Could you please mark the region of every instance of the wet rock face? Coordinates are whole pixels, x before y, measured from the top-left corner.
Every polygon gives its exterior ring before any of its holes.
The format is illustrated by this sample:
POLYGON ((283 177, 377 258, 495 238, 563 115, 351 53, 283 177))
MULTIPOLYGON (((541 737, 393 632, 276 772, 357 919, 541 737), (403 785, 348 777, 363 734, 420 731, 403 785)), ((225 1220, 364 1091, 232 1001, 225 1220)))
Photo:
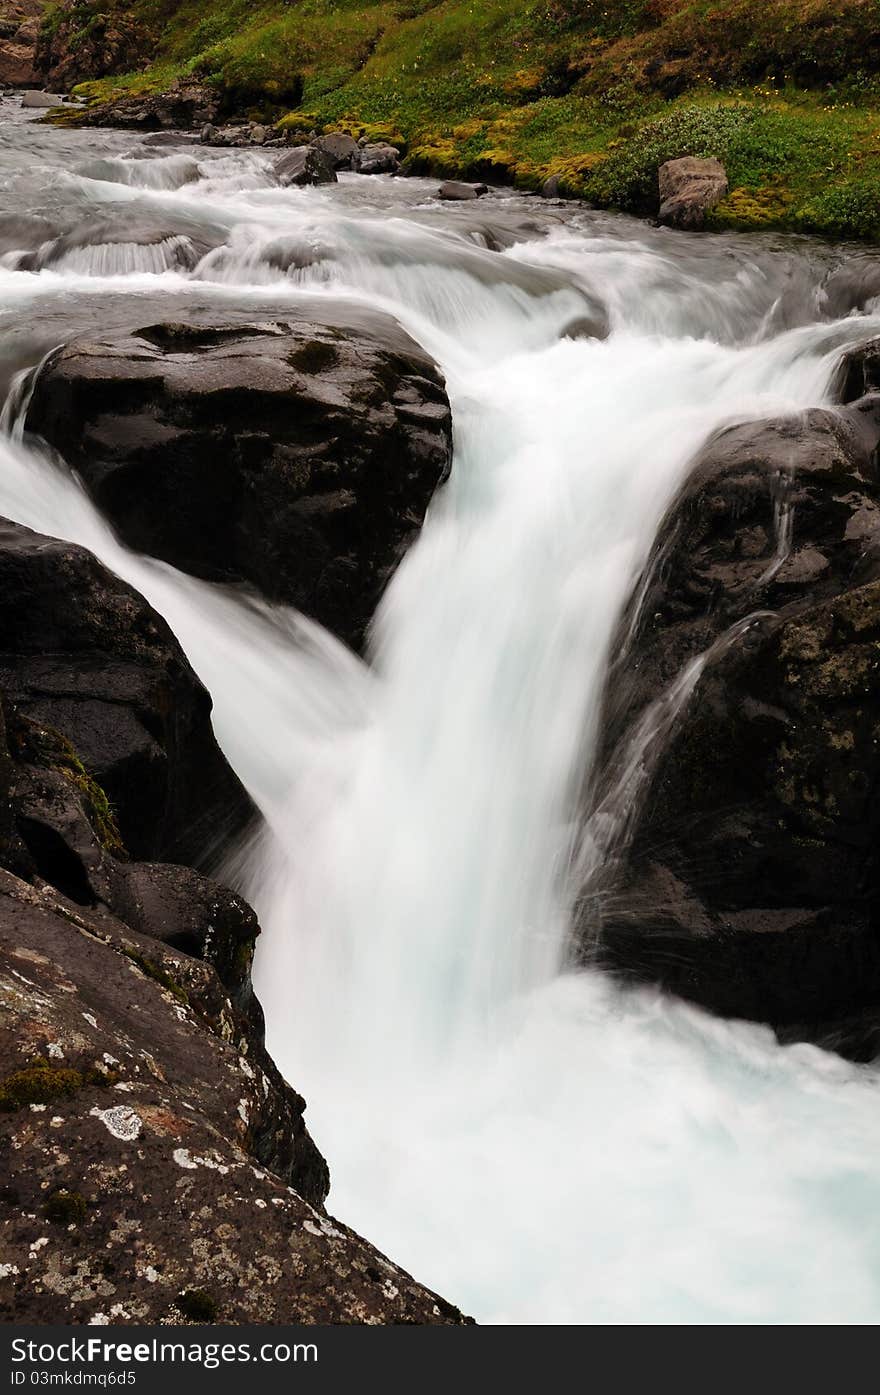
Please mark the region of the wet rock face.
POLYGON ((659 169, 659 187, 660 207, 658 217, 660 223, 677 228, 695 230, 704 227, 706 214, 726 196, 729 190, 728 180, 723 166, 717 159, 688 157, 665 162, 659 169))
POLYGON ((442 378, 429 357, 388 316, 335 306, 331 322, 323 311, 294 322, 200 328, 168 325, 69 344, 41 372, 27 417, 28 429, 45 437, 82 476, 93 498, 129 545, 210 580, 251 582, 268 599, 292 603, 357 647, 386 581, 448 470, 451 456, 451 414, 442 378))
MULTIPOLYGON (((0 520, 0 688, 21 716, 62 738, 105 793, 115 813, 121 842, 133 857, 200 864, 209 860, 253 819, 253 805, 218 748, 211 724, 211 701, 165 623, 134 590, 106 570, 87 550, 36 534, 16 524, 0 520)), ((49 769, 39 776, 44 786, 52 774, 49 769)))
POLYGON ((606 827, 624 789, 637 794, 634 822, 621 832, 616 877, 595 890, 584 909, 584 934, 607 961, 635 978, 653 978, 719 1012, 772 1022, 785 1031, 824 1040, 856 1054, 874 1050, 873 1016, 880 1008, 880 715, 880 490, 877 478, 878 398, 866 397, 839 411, 810 411, 796 418, 747 424, 722 433, 708 444, 663 524, 648 576, 622 626, 619 654, 610 676, 601 771, 592 799, 606 827), (652 742, 649 731, 663 728, 662 703, 692 664, 693 684, 673 724, 652 742))
POLYGON ((9 1184, 2 1193, 0 1317, 21 1322, 460 1323, 462 1316, 321 1209, 327 1172, 304 1127, 301 1102, 253 1043, 211 968, 58 897, 0 871, 0 1150, 9 1184))

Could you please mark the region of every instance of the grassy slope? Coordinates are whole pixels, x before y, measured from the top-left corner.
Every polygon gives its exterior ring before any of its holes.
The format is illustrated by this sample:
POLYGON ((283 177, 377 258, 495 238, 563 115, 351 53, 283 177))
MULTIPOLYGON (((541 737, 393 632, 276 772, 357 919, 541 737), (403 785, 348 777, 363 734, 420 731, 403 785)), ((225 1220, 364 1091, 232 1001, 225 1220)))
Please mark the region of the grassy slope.
MULTIPOLYGON (((138 75, 86 85, 95 98, 163 86, 188 73, 222 86, 233 105, 275 115, 296 100, 289 124, 347 125, 402 136, 415 170, 508 178, 534 188, 551 172, 562 175, 564 191, 642 213, 655 208, 657 163, 684 153, 717 155, 726 162, 733 192, 714 216, 718 226, 801 228, 833 235, 880 239, 880 0, 617 0, 329 0, 126 0, 125 12, 144 15, 161 37, 157 64, 138 75)), ((89 16, 121 0, 65 0, 89 16)))

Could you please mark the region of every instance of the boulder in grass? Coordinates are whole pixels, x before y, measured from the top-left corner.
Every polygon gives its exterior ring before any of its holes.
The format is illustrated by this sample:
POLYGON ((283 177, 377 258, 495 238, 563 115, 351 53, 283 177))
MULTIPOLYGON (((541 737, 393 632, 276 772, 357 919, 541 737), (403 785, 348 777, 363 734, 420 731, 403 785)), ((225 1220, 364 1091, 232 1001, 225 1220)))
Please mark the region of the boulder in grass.
POLYGON ((659 185, 660 207, 658 217, 660 224, 686 230, 699 230, 705 225, 706 215, 729 193, 729 183, 724 167, 717 159, 689 156, 665 162, 659 169, 659 185))

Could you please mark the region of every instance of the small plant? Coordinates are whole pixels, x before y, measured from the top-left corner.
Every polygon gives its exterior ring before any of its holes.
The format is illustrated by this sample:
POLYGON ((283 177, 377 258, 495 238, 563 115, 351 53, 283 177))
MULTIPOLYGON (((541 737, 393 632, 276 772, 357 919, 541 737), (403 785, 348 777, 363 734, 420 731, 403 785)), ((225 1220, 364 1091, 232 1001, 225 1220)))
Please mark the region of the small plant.
POLYGON ((84 1197, 77 1192, 66 1189, 59 1189, 50 1195, 44 1206, 44 1213, 47 1219, 53 1223, 65 1226, 73 1224, 78 1224, 86 1217, 87 1207, 84 1197))
POLYGON ((179 1294, 176 1300, 176 1305, 185 1318, 192 1322, 205 1323, 215 1323, 219 1310, 219 1306, 215 1299, 203 1289, 190 1289, 179 1294))
POLYGON ((69 1098, 83 1087, 83 1075, 75 1069, 56 1067, 45 1059, 37 1058, 30 1065, 8 1075, 0 1083, 0 1111, 13 1112, 31 1104, 49 1104, 63 1098, 69 1098))

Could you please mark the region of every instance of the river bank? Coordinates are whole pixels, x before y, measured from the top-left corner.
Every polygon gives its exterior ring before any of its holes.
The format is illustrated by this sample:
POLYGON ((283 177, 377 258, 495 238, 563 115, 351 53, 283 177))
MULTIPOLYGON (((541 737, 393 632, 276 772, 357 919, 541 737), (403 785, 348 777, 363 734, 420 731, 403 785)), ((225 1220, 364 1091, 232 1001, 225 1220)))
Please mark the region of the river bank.
POLYGON ((78 90, 95 107, 168 92, 181 83, 205 85, 213 94, 222 115, 356 132, 404 146, 413 171, 437 176, 474 178, 534 190, 556 175, 562 194, 641 215, 652 210, 658 165, 685 155, 718 158, 728 170, 731 192, 712 214, 716 228, 782 229, 869 240, 880 237, 880 112, 876 18, 866 1, 742 0, 718 8, 693 0, 635 0, 618 7, 521 0, 472 6, 466 0, 397 4, 391 0, 327 5, 242 5, 233 0, 178 4, 170 16, 155 0, 128 4, 46 3, 35 52, 44 82, 78 90))

